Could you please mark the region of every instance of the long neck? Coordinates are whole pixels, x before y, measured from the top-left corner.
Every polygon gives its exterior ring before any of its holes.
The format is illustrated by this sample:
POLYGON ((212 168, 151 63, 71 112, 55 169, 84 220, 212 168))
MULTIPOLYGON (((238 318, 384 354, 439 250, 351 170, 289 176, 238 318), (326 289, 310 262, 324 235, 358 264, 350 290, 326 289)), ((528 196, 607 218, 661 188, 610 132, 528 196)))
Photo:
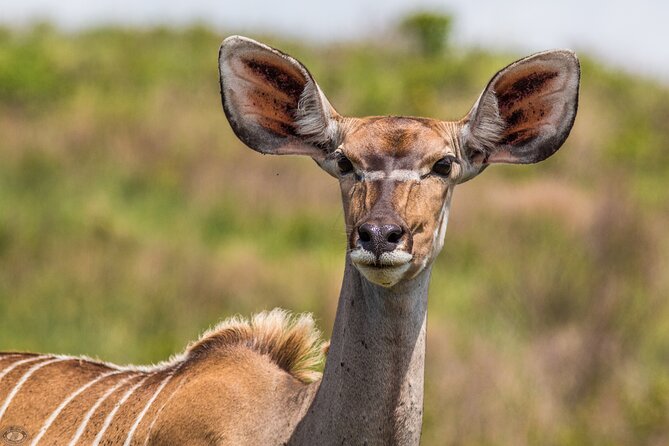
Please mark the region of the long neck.
POLYGON ((423 391, 427 296, 430 273, 429 267, 413 279, 388 289, 371 284, 357 271, 348 258, 330 347, 322 381, 310 407, 295 431, 290 444, 352 444, 415 445, 419 444, 423 407, 423 391))

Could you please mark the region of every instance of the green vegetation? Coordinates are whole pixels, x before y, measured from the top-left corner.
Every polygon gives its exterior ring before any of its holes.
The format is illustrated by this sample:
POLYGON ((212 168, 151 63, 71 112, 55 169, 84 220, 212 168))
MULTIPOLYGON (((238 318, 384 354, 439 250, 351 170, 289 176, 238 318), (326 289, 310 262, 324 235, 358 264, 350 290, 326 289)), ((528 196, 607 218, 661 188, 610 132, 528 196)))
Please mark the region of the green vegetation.
POLYGON ((407 34, 415 39, 418 43, 424 55, 429 56, 437 56, 443 53, 446 47, 452 24, 452 18, 446 15, 425 11, 414 13, 406 17, 401 21, 400 28, 407 34))
MULTIPOLYGON (((218 45, 225 35, 202 27, 138 29, 104 28, 69 35, 42 24, 26 31, 0 30, 0 348, 91 355, 122 363, 147 363, 165 359, 219 319, 238 312, 248 314, 277 306, 315 313, 323 329, 331 328, 343 266, 344 232, 336 182, 307 159, 263 157, 245 148, 233 135, 221 111, 216 64, 218 45)), ((446 245, 434 271, 430 302, 424 434, 425 445, 656 445, 669 443, 669 149, 669 88, 605 67, 584 56, 580 111, 568 143, 555 157, 537 166, 496 166, 456 190, 446 245)), ((451 47, 447 57, 437 51, 430 57, 368 41, 327 47, 308 47, 271 38, 264 39, 304 60, 339 111, 345 114, 414 114, 456 119, 465 114, 494 72, 519 56, 451 47)))

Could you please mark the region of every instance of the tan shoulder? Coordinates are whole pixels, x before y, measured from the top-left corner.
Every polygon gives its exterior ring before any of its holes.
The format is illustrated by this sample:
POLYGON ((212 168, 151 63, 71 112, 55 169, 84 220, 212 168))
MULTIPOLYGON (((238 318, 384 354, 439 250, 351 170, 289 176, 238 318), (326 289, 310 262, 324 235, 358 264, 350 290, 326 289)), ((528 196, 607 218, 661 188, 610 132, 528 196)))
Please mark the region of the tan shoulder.
POLYGON ((307 314, 293 315, 286 310, 276 309, 268 312, 261 312, 248 319, 238 316, 224 320, 203 334, 199 339, 188 346, 186 353, 187 358, 192 359, 231 347, 244 347, 266 356, 279 367, 303 382, 312 382, 321 378, 321 374, 318 370, 324 361, 324 343, 311 315, 307 314))

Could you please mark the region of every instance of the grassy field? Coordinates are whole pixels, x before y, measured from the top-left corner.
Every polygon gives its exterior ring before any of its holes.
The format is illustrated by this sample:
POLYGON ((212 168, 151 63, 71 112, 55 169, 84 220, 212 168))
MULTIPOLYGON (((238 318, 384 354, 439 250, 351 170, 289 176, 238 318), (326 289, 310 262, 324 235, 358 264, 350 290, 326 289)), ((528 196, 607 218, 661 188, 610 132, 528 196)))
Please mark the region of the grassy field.
MULTIPOLYGON (((68 35, 43 24, 24 31, 0 29, 0 350, 26 350, 88 355, 122 363, 148 363, 165 359, 220 319, 235 313, 248 314, 277 306, 314 313, 326 333, 332 325, 342 272, 345 239, 337 183, 307 159, 263 157, 244 147, 232 133, 222 113, 218 91, 217 50, 225 33, 195 26, 183 29, 97 29, 68 35)), ((496 166, 456 190, 445 248, 434 269, 430 301, 423 445, 664 445, 669 443, 669 88, 608 68, 581 54, 583 73, 579 113, 569 141, 556 156, 537 166, 496 166)), ((254 36, 286 50, 307 64, 336 108, 345 115, 408 114, 457 119, 466 113, 494 72, 521 55, 460 48, 428 57, 412 52, 409 45, 362 42, 314 48, 272 37, 254 36)))

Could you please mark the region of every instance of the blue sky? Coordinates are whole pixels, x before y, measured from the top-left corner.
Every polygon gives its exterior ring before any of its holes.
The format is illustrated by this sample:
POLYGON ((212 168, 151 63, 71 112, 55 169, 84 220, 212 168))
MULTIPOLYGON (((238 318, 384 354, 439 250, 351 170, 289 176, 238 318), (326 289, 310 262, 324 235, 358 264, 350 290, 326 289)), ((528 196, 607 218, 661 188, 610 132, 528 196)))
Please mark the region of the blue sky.
POLYGON ((525 53, 559 47, 566 47, 594 54, 629 71, 640 72, 669 82, 669 3, 658 0, 610 0, 606 2, 589 0, 566 0, 547 2, 536 0, 476 0, 347 0, 325 1, 273 0, 194 0, 184 1, 162 0, 0 0, 0 24, 22 24, 37 19, 49 19, 68 29, 77 29, 103 23, 137 24, 207 22, 226 31, 251 33, 255 31, 280 32, 307 41, 329 41, 355 38, 383 33, 405 12, 423 7, 446 11, 456 15, 456 40, 465 44, 510 49, 525 53))

